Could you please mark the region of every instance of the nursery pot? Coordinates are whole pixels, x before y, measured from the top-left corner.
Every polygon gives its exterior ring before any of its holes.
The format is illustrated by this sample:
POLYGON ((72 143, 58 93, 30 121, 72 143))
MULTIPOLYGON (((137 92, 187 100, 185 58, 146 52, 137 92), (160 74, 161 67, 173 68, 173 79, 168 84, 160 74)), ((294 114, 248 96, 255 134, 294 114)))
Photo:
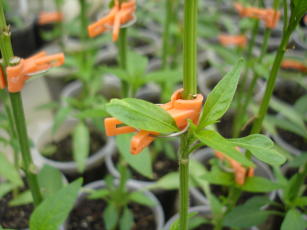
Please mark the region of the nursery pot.
MULTIPOLYGON (((33 159, 35 164, 41 167, 45 164, 47 164, 56 168, 67 174, 74 174, 78 173, 78 169, 76 164, 74 161, 64 162, 56 161, 43 156, 40 152, 45 145, 53 141, 58 141, 63 139, 69 135, 77 124, 77 120, 73 119, 67 119, 62 125, 54 135, 52 135, 52 126, 51 124, 46 128, 41 131, 34 141, 35 146, 32 150, 33 159)), ((115 143, 113 139, 109 137, 105 139, 105 145, 100 148, 97 152, 89 154, 86 164, 85 171, 92 169, 99 165, 104 159, 107 154, 113 154, 115 151, 115 143)))
POLYGON ((129 45, 134 48, 137 52, 143 55, 153 55, 158 51, 156 50, 160 50, 160 45, 161 43, 159 37, 154 33, 150 31, 145 29, 140 29, 142 30, 138 30, 134 33, 130 33, 128 39, 129 45))
POLYGON ((304 29, 303 27, 298 29, 294 32, 294 33, 292 37, 294 42, 299 49, 306 52, 307 48, 307 30, 306 26, 304 29), (304 38, 305 40, 305 41, 303 40, 304 38))
MULTIPOLYGON (((263 163, 257 160, 253 160, 256 165, 255 172, 255 176, 258 176, 263 177, 267 179, 272 180, 274 179, 273 175, 269 168, 263 163)), ((208 200, 204 195, 198 188, 192 187, 190 190, 193 199, 196 205, 209 205, 208 200)), ((200 150, 196 152, 193 156, 194 159, 200 162, 205 162, 209 160, 209 159, 213 157, 212 150, 213 149, 207 148, 203 149, 205 150, 200 150)), ((276 196, 276 191, 273 191, 268 194, 270 200, 274 200, 276 196)))
MULTIPOLYGON (((210 207, 207 205, 202 205, 204 206, 199 206, 191 207, 189 208, 189 212, 196 212, 200 215, 203 216, 208 217, 212 216, 210 207)), ((171 225, 179 218, 179 214, 177 214, 170 219, 169 219, 163 229, 164 230, 170 230, 171 225)), ((258 228, 257 227, 253 227, 249 229, 252 230, 258 230, 258 228)))
MULTIPOLYGON (((141 192, 143 192, 145 196, 146 196, 152 200, 156 204, 150 208, 154 216, 156 226, 156 230, 160 230, 163 228, 164 222, 164 214, 161 206, 158 200, 151 192, 145 190, 141 192)), ((105 182, 103 181, 97 181, 87 185, 84 187, 84 191, 79 195, 79 198, 76 203, 76 207, 83 201, 87 194, 86 190, 95 190, 99 189, 106 188, 105 182)), ((134 183, 130 181, 128 181, 126 185, 127 189, 130 191, 136 191, 140 189, 140 187, 134 183)), ((65 225, 65 229, 68 229, 69 219, 68 220, 65 225)), ((114 182, 117 184, 120 182, 116 181, 114 182)))

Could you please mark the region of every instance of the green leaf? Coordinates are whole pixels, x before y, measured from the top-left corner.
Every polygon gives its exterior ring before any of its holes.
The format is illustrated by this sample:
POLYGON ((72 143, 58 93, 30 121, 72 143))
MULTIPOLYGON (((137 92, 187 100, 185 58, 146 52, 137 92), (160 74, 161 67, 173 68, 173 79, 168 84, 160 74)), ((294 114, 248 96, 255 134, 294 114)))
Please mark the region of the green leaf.
POLYGON ((155 82, 162 83, 169 82, 173 84, 181 81, 182 73, 181 75, 180 71, 168 70, 160 70, 162 71, 157 71, 147 74, 145 77, 146 82, 155 82))
POLYGON ((234 68, 224 76, 224 77, 215 87, 210 93, 207 98, 205 103, 201 117, 199 122, 198 129, 201 129, 210 124, 214 123, 223 116, 228 109, 231 103, 236 90, 242 69, 245 63, 243 59, 240 59, 236 64, 234 68))
POLYGON ((55 116, 53 125, 52 130, 52 134, 54 134, 67 118, 69 114, 71 111, 69 107, 61 107, 58 111, 55 116))
POLYGON ((143 193, 141 192, 132 192, 129 197, 131 201, 138 203, 142 205, 149 206, 154 206, 156 203, 151 199, 143 193))
POLYGON ((281 230, 302 230, 306 229, 306 223, 302 214, 295 209, 292 209, 287 212, 285 217, 283 221, 281 226, 281 230))
POLYGON ((89 131, 86 125, 82 122, 80 122, 76 127, 74 130, 73 135, 73 153, 74 159, 77 165, 79 172, 83 172, 85 168, 87 158, 89 154, 90 148, 90 136, 89 131))
POLYGON ((40 189, 42 194, 44 198, 45 199, 51 195, 55 194, 58 191, 63 187, 63 176, 61 172, 57 169, 53 167, 48 165, 44 165, 44 166, 40 171, 38 175, 38 180, 40 189))
POLYGON ((173 172, 164 176, 157 181, 156 182, 156 183, 147 187, 149 189, 161 189, 170 190, 179 188, 179 174, 177 172, 173 172))
POLYGON ((57 230, 62 223, 66 220, 70 211, 73 207, 78 195, 78 192, 81 187, 82 183, 82 179, 79 179, 65 187, 60 190, 53 195, 50 196, 39 205, 34 211, 31 216, 30 221, 30 230, 57 230))
POLYGON ((18 185, 10 183, 11 182, 4 182, 0 183, 0 199, 15 188, 19 186, 18 185))
POLYGON ((239 146, 244 148, 250 151, 255 157, 264 162, 271 165, 279 165, 283 164, 286 160, 286 159, 287 158, 278 152, 273 148, 274 144, 269 138, 263 135, 259 134, 254 134, 246 137, 233 139, 229 139, 230 142, 237 146, 239 146))
POLYGON ((98 118, 102 118, 107 116, 108 115, 104 108, 97 108, 93 109, 90 109, 82 111, 74 116, 78 117, 77 118, 81 119, 98 118))
POLYGON ((131 230, 134 224, 134 220, 133 213, 129 210, 130 209, 126 207, 124 210, 124 211, 121 218, 120 219, 120 230, 131 230))
POLYGON ((210 172, 208 172, 202 175, 201 178, 207 181, 212 184, 228 186, 235 184, 233 175, 231 173, 223 172, 223 171, 218 168, 220 167, 213 166, 210 172))
POLYGON ((131 78, 138 78, 143 77, 147 69, 148 65, 148 60, 146 57, 134 52, 130 52, 128 53, 127 66, 127 70, 131 78))
POLYGON ((8 160, 3 153, 0 152, 0 176, 4 178, 14 184, 20 186, 23 184, 21 179, 17 170, 12 163, 8 161, 8 160))
POLYGON ((238 206, 233 209, 228 213, 226 215, 224 219, 224 225, 233 228, 247 228, 261 224, 266 220, 271 213, 270 211, 262 210, 261 210, 257 207, 258 208, 253 208, 249 206, 244 204, 245 205, 238 206))
POLYGON ((271 107, 276 111, 277 111, 294 123, 301 127, 306 133, 307 131, 303 119, 300 113, 298 112, 290 106, 275 98, 272 98, 270 102, 270 107, 271 107))
POLYGON ((242 186, 241 187, 242 190, 250 192, 264 192, 264 193, 273 191, 274 190, 280 189, 282 186, 267 179, 266 178, 254 176, 255 177, 248 177, 244 185, 242 186))
POLYGON ((292 159, 292 160, 288 162, 288 166, 290 167, 297 168, 302 166, 307 163, 307 153, 305 152, 300 155, 296 156, 292 159))
POLYGON ((130 142, 132 137, 131 133, 126 135, 120 135, 116 137, 116 143, 119 151, 121 155, 130 166, 139 173, 144 176, 149 178, 153 178, 152 166, 152 162, 149 150, 146 147, 140 154, 134 155, 133 156, 130 152, 130 142))
POLYGON ((104 221, 106 229, 107 230, 111 230, 115 229, 119 217, 118 214, 116 207, 112 204, 110 203, 104 211, 103 214, 104 221))
POLYGON ((106 197, 110 194, 110 191, 107 189, 98 189, 100 190, 96 190, 90 191, 90 193, 87 197, 90 199, 102 199, 106 197))
POLYGON ((127 125, 139 129, 161 133, 169 133, 178 131, 176 124, 172 117, 164 110, 160 107, 151 103, 139 99, 129 98, 120 100, 118 99, 114 99, 109 103, 106 106, 107 111, 113 116, 127 125))
POLYGON ((28 190, 24 192, 17 195, 14 199, 9 202, 9 205, 12 206, 17 206, 29 204, 33 202, 33 200, 32 195, 30 190, 28 190))
MULTIPOLYGON (((177 218, 171 225, 169 230, 179 230, 179 223, 180 225, 179 220, 181 219, 177 218)), ((191 218, 196 217, 196 215, 199 213, 195 212, 191 212, 189 213, 188 214, 188 219, 191 220, 191 218)))
POLYGON ((240 152, 235 149, 237 147, 232 142, 224 138, 218 133, 214 131, 210 130, 201 130, 199 131, 195 131, 194 133, 195 135, 201 142, 215 150, 223 153, 228 156, 237 161, 245 166, 254 166, 254 164, 249 160, 240 152))

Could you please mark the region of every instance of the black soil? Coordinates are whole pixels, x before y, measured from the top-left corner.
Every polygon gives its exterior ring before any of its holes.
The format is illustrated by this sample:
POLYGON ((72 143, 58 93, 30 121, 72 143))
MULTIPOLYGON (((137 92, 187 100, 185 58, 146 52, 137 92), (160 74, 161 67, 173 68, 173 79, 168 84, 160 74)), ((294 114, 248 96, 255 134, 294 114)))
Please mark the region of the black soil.
POLYGON ((276 87, 273 94, 278 98, 283 101, 288 103, 291 105, 293 105, 299 98, 305 94, 306 94, 306 91, 302 86, 295 82, 289 81, 284 81, 276 87))
MULTIPOLYGON (((58 146, 57 147, 57 151, 53 154, 49 156, 46 157, 55 161, 66 162, 68 162, 73 161, 72 148, 72 136, 70 135, 57 142, 54 141, 50 143, 49 144, 58 146)), ((94 154, 95 153, 105 144, 105 140, 103 136, 100 132, 91 130, 90 133, 90 141, 91 139, 90 146, 90 154, 94 154)))
POLYGON ((9 202, 11 201, 13 196, 10 192, 9 194, 5 195, 0 201, 0 224, 3 228, 16 229, 23 229, 28 227, 30 216, 34 208, 32 204, 24 205, 13 207, 9 206, 9 202))
POLYGON ((307 140, 302 137, 288 131, 277 128, 277 130, 281 138, 290 145, 295 147, 303 151, 307 151, 307 140))
MULTIPOLYGON (((105 228, 103 218, 103 212, 106 207, 106 202, 102 200, 89 200, 85 199, 75 208, 74 208, 69 217, 68 230, 104 230, 105 228)), ((133 204, 129 205, 130 210, 134 213, 134 220, 135 224, 131 230, 155 230, 156 228, 155 222, 155 218, 150 208, 133 203, 133 204)))

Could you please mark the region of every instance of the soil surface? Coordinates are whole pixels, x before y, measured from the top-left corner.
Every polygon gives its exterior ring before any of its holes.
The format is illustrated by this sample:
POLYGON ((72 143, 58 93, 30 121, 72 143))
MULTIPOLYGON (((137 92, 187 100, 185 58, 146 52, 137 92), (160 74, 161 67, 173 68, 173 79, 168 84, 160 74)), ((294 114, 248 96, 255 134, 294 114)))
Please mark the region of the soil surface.
POLYGON ((302 137, 288 131, 277 128, 277 130, 281 138, 289 144, 303 151, 307 151, 307 140, 302 137))
MULTIPOLYGON (((106 207, 106 202, 102 200, 89 200, 85 199, 75 208, 74 208, 69 217, 68 230, 105 230, 104 222, 102 216, 103 212, 106 207)), ((155 218, 150 208, 133 203, 134 204, 129 205, 130 210, 132 210, 134 214, 134 218, 135 224, 131 230, 156 230, 155 218)))
MULTIPOLYGON (((57 146, 57 151, 53 154, 49 156, 45 156, 48 158, 55 161, 66 162, 68 162, 73 161, 72 146, 72 136, 70 135, 57 142, 53 141, 47 145, 53 145, 57 146)), ((103 136, 100 132, 92 130, 90 130, 90 141, 91 139, 90 146, 90 155, 95 153, 105 144, 105 140, 103 136)))
POLYGON ((3 228, 16 229, 24 229, 28 227, 28 223, 30 218, 30 216, 34 208, 32 204, 24 205, 13 207, 9 206, 9 202, 11 201, 12 197, 12 193, 9 193, 0 200, 0 224, 3 228))
POLYGON ((293 105, 297 100, 298 99, 305 94, 306 94, 306 91, 302 86, 295 82, 289 81, 285 81, 279 84, 278 84, 273 93, 274 95, 275 96, 281 100, 290 104, 291 105, 293 105))

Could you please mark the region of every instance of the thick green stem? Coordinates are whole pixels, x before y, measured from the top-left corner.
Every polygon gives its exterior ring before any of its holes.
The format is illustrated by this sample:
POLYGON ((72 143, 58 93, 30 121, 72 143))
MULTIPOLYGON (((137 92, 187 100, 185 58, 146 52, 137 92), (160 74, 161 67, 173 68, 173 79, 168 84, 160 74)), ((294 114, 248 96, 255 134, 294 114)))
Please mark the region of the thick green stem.
MULTIPOLYGON (((29 143, 29 139, 27 133, 25 118, 23 108, 21 95, 18 91, 18 93, 9 93, 9 96, 12 108, 14 120, 16 128, 20 149, 22 156, 23 169, 30 189, 33 197, 34 203, 37 207, 42 200, 42 198, 38 184, 37 178, 33 170, 34 166, 32 160, 30 152, 29 143)), ((9 28, 6 24, 6 20, 4 14, 3 5, 3 1, 1 0, 0 3, 0 47, 4 63, 4 69, 11 64, 10 61, 13 56, 13 52, 10 37, 10 33, 9 28)))
POLYGON ((185 99, 192 99, 197 92, 197 36, 198 0, 185 0, 184 11, 184 24, 183 47, 183 54, 184 58, 183 69, 183 86, 184 90, 183 97, 185 99))
POLYGON ((180 218, 180 230, 187 230, 188 228, 188 220, 189 198, 189 156, 188 151, 187 151, 189 146, 188 139, 188 134, 184 134, 181 138, 179 153, 179 164, 180 184, 180 188, 179 192, 180 198, 180 208, 179 212, 180 218))
POLYGON ((283 36, 282 40, 277 52, 269 77, 264 95, 258 113, 257 117, 253 125, 251 133, 253 134, 255 133, 259 133, 261 129, 263 121, 267 112, 270 100, 273 93, 278 71, 285 52, 287 47, 287 45, 291 34, 292 33, 287 31, 283 36))
POLYGON ((168 64, 168 56, 170 36, 170 27, 172 19, 172 8, 173 0, 165 0, 165 17, 164 24, 163 37, 162 56, 162 67, 163 69, 167 68, 168 64))
MULTIPOLYGON (((248 106, 253 95, 254 90, 256 86, 257 81, 259 77, 260 76, 256 73, 254 73, 253 78, 247 91, 247 95, 243 98, 243 103, 238 109, 237 116, 236 114, 234 125, 234 137, 238 137, 240 133, 240 129, 241 129, 244 116, 243 116, 246 112, 248 106)), ((261 51, 260 55, 257 62, 260 63, 261 63, 263 58, 266 53, 270 36, 271 34, 271 29, 267 28, 265 31, 264 35, 264 39, 262 44, 261 51)))

